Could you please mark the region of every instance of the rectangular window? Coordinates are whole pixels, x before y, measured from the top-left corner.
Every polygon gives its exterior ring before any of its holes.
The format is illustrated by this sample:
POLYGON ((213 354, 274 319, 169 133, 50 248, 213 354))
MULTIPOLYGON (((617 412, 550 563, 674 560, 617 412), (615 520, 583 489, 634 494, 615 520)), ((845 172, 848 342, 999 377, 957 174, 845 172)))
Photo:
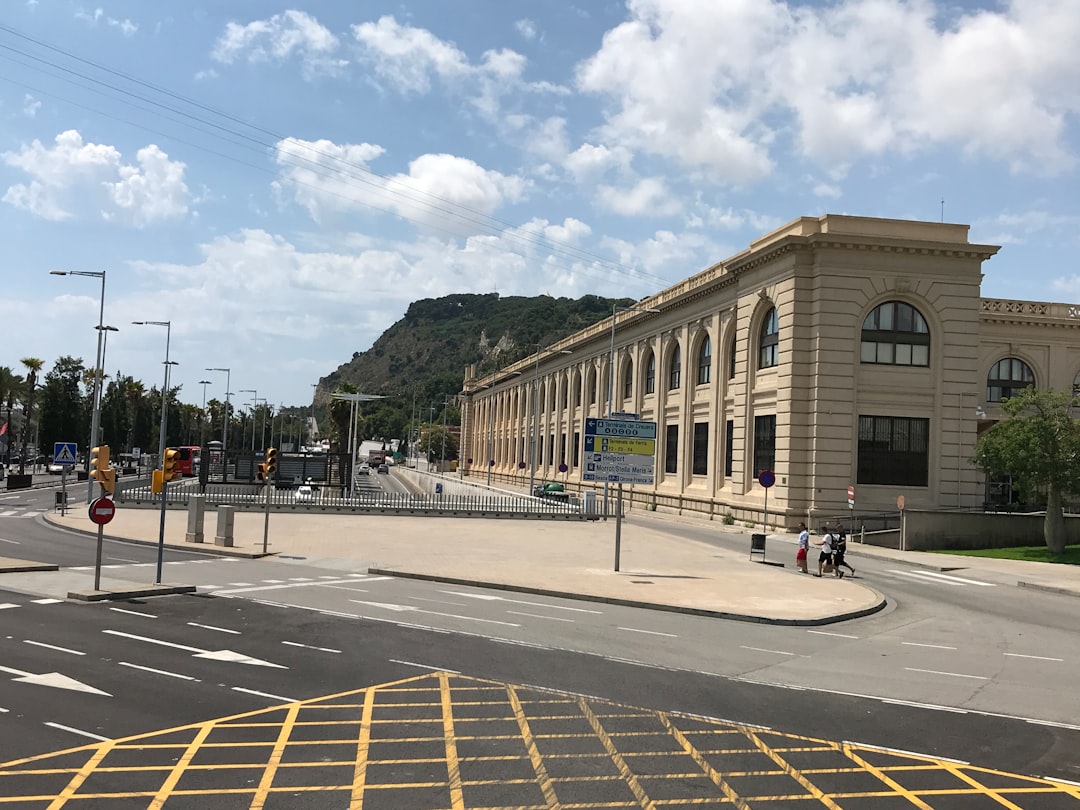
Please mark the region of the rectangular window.
POLYGON ((733 474, 733 450, 734 420, 727 420, 726 424, 725 439, 725 476, 730 478, 733 474))
POLYGON ((645 394, 651 394, 655 393, 655 362, 651 358, 647 367, 645 385, 645 394))
POLYGON ((597 400, 597 381, 594 375, 590 382, 590 395, 589 400, 590 404, 595 404, 597 400))
POLYGON ((579 453, 580 441, 580 432, 575 431, 573 438, 573 449, 572 462, 571 466, 580 466, 580 457, 579 453))
POLYGON ((857 482, 861 484, 872 484, 927 487, 928 483, 929 453, 929 419, 919 418, 859 415, 857 482))
POLYGON ((708 472, 708 447, 709 427, 709 423, 695 423, 694 428, 693 451, 693 475, 706 475, 708 472))
POLYGON ((678 469, 678 450, 679 432, 678 425, 668 425, 666 429, 665 456, 665 472, 670 473, 676 473, 678 469))
POLYGON ((555 438, 554 434, 549 434, 548 441, 549 452, 548 457, 548 466, 554 465, 554 460, 555 438))
POLYGON ((628 366, 625 373, 623 393, 623 398, 628 401, 632 399, 633 379, 632 367, 628 366))
POLYGON ((754 430, 754 466, 753 471, 755 480, 762 470, 773 470, 775 465, 775 447, 776 419, 775 415, 755 417, 754 430))
POLYGON ((567 463, 566 456, 567 438, 565 434, 560 434, 560 463, 564 464, 567 463))

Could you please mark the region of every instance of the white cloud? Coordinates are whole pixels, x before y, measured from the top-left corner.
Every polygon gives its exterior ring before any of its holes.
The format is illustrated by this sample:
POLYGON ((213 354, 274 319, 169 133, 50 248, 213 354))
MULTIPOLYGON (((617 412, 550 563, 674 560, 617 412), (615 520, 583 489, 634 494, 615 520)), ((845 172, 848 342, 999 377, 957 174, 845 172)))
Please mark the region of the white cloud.
POLYGON ((504 203, 521 200, 529 187, 526 180, 483 168, 470 159, 446 154, 424 154, 410 163, 408 174, 385 176, 371 173, 368 164, 384 152, 381 146, 369 144, 336 144, 325 140, 313 142, 290 138, 277 144, 277 160, 282 169, 281 183, 317 222, 325 222, 328 216, 360 207, 368 207, 393 213, 415 223, 459 233, 474 233, 491 227, 487 218, 504 203))
POLYGON ((24 95, 23 111, 24 115, 29 118, 35 118, 43 103, 29 94, 24 95))
POLYGON ((122 19, 114 18, 106 14, 103 8, 99 7, 90 10, 80 8, 75 11, 75 18, 85 22, 92 26, 96 26, 99 22, 103 22, 110 27, 117 28, 125 36, 131 37, 138 31, 138 24, 126 18, 122 19))
POLYGON ((628 169, 633 156, 630 150, 621 146, 611 147, 586 143, 565 158, 564 164, 568 171, 572 173, 579 183, 591 183, 612 169, 628 169))
POLYGON ((257 20, 244 25, 234 22, 227 23, 210 56, 220 63, 231 64, 242 57, 253 64, 271 61, 283 61, 295 56, 300 59, 304 73, 309 78, 322 73, 333 73, 345 65, 348 61, 333 57, 339 46, 339 38, 305 11, 288 10, 264 20, 257 20))
POLYGON ((1080 113, 1080 61, 1074 57, 1080 38, 1080 19, 1073 0, 1014 0, 997 10, 954 11, 948 18, 929 0, 843 0, 818 6, 782 0, 736 0, 708 5, 692 0, 628 0, 629 20, 606 33, 600 50, 577 67, 578 88, 606 100, 605 123, 596 133, 600 143, 658 155, 691 169, 704 169, 718 182, 739 186, 758 181, 773 171, 773 152, 781 138, 792 138, 805 157, 822 165, 839 166, 871 156, 903 154, 942 144, 970 156, 1004 162, 1014 170, 1058 174, 1072 168, 1077 158, 1064 143, 1066 121, 1080 113))
POLYGON ((536 24, 532 20, 526 19, 520 19, 515 22, 515 27, 519 34, 525 39, 530 41, 536 38, 537 34, 536 24))
POLYGON ((428 30, 399 23, 393 16, 383 16, 377 21, 353 25, 352 31, 364 57, 371 65, 375 77, 403 94, 425 94, 431 91, 433 80, 464 95, 482 115, 492 119, 499 113, 502 99, 515 90, 537 93, 562 94, 567 90, 549 82, 526 82, 523 78, 527 62, 524 56, 510 49, 494 49, 483 52, 479 62, 473 63, 465 53, 452 43, 441 39, 428 30))
POLYGON ((7 165, 20 169, 31 178, 29 182, 10 186, 2 198, 4 202, 49 220, 67 220, 77 213, 128 223, 140 227, 156 222, 183 217, 187 210, 188 191, 183 179, 185 164, 171 160, 155 145, 146 146, 136 154, 137 165, 124 165, 121 153, 114 146, 84 142, 79 131, 69 130, 56 135, 53 145, 48 146, 36 140, 17 151, 7 152, 0 156, 7 165))
POLYGON ((595 196, 596 204, 601 208, 625 216, 657 217, 674 215, 682 209, 680 203, 671 197, 668 189, 662 178, 643 178, 631 187, 599 186, 595 196))

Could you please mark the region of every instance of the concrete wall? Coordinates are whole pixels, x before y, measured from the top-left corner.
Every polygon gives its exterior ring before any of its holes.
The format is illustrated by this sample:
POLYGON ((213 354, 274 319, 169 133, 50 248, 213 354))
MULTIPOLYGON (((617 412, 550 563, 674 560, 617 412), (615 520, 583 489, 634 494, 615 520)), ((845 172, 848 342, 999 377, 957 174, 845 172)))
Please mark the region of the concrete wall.
MULTIPOLYGON (((956 550, 1036 546, 1044 544, 1043 529, 1044 517, 1043 513, 1017 514, 991 513, 956 513, 909 510, 904 512, 903 547, 907 550, 956 550)), ((1080 543, 1080 516, 1066 515, 1067 544, 1080 543)))

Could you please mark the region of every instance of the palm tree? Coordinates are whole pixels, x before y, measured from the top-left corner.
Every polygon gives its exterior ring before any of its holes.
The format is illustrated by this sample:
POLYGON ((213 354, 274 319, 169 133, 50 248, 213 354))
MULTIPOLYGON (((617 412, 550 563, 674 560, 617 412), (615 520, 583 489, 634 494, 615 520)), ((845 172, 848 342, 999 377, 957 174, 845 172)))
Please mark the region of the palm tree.
POLYGON ((20 463, 20 475, 25 475, 25 465, 27 454, 27 441, 33 412, 36 386, 38 375, 44 364, 42 360, 32 357, 28 357, 19 360, 27 370, 24 392, 24 423, 23 427, 20 463))
POLYGON ((10 450, 15 438, 15 434, 11 420, 11 414, 14 402, 22 394, 23 382, 22 377, 14 373, 10 366, 2 366, 0 370, 0 404, 6 404, 6 420, 2 430, 6 436, 4 460, 5 464, 10 464, 10 450))

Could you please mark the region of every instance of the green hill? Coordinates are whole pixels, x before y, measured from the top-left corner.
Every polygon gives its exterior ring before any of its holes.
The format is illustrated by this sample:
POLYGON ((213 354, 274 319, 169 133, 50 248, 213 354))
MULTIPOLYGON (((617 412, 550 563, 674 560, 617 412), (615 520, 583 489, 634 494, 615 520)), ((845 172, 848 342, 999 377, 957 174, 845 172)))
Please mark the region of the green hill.
MULTIPOLYGON (((340 389, 384 396, 388 399, 364 405, 365 435, 395 438, 404 435, 415 408, 423 422, 431 415, 430 406, 435 405, 435 420, 441 419, 443 402, 461 391, 466 365, 477 363, 481 374, 534 353, 537 344, 547 345, 610 316, 614 305, 626 306, 634 303, 633 299, 610 299, 590 295, 577 299, 549 297, 504 297, 495 294, 457 294, 435 299, 422 299, 411 304, 403 318, 386 330, 367 351, 359 352, 319 382, 316 399, 317 408, 324 413, 331 393, 340 389)), ((457 409, 447 411, 447 422, 457 424, 457 409)))

